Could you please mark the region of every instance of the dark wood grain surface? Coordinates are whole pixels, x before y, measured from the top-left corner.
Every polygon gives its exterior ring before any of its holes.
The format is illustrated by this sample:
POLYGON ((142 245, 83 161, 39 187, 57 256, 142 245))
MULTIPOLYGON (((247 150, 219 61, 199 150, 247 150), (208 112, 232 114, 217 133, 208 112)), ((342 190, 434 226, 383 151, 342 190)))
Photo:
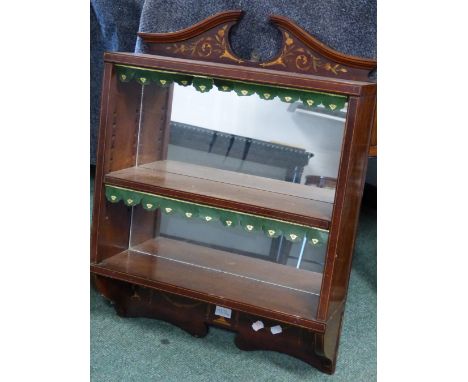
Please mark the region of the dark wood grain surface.
POLYGON ((197 266, 215 271, 223 272, 251 279, 256 279, 262 282, 273 284, 287 288, 298 289, 306 293, 319 294, 322 281, 322 274, 289 266, 268 262, 263 260, 240 255, 225 251, 210 248, 206 246, 193 244, 173 239, 160 237, 159 238, 146 241, 132 248, 134 250, 149 254, 154 254, 168 257, 174 260, 197 266))
POLYGON ((333 203, 313 199, 330 199, 329 193, 319 188, 301 185, 250 175, 244 175, 229 171, 203 167, 179 162, 166 161, 148 166, 133 167, 107 174, 105 178, 105 183, 116 186, 126 187, 140 191, 153 193, 222 208, 226 208, 253 214, 280 219, 327 229, 330 222, 333 207, 333 203), (290 196, 289 192, 296 194, 290 196))
POLYGON ((177 174, 209 181, 224 183, 229 185, 255 189, 280 194, 287 196, 294 196, 300 198, 328 203, 333 203, 334 199, 334 190, 322 188, 279 180, 253 175, 238 172, 197 165, 189 163, 171 160, 157 161, 140 166, 152 170, 156 172, 177 174))
POLYGON ((321 274, 290 268, 256 259, 234 255, 226 252, 165 238, 157 238, 120 253, 92 266, 94 272, 126 281, 145 280, 148 285, 159 288, 166 288, 170 291, 182 291, 186 294, 207 301, 234 307, 254 307, 265 314, 274 312, 285 319, 292 320, 314 320, 318 302, 318 292, 321 282, 321 274), (284 273, 278 272, 277 267, 281 268, 284 273), (281 281, 286 285, 280 286, 281 281))

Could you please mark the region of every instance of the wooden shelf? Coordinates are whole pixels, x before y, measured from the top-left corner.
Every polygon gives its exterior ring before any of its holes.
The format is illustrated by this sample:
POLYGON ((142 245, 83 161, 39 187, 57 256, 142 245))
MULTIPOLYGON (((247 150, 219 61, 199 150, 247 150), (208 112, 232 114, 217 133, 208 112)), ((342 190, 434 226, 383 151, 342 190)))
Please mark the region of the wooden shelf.
POLYGON ((105 183, 116 186, 124 187, 139 191, 152 193, 216 207, 229 209, 292 222, 325 229, 329 228, 333 208, 334 190, 303 185, 250 175, 174 161, 159 161, 106 174, 105 183))
POLYGON ((322 278, 322 274, 298 269, 189 243, 167 238, 160 237, 145 242, 139 245, 91 266, 91 270, 95 273, 110 277, 175 293, 186 295, 206 302, 219 304, 240 310, 248 308, 256 310, 258 314, 275 316, 284 321, 313 327, 317 308, 322 278))

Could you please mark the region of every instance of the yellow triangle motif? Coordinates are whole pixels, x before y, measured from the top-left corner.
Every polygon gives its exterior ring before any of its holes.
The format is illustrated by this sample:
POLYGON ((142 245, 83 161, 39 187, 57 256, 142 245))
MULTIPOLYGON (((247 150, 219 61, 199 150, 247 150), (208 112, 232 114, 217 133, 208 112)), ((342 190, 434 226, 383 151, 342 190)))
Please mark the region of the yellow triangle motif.
POLYGON ((153 205, 149 203, 145 205, 147 206, 146 207, 149 209, 150 209, 154 206, 153 205))
POLYGON ((169 213, 172 211, 172 208, 165 208, 165 210, 168 214, 169 213))
POLYGON ((229 87, 227 86, 222 86, 222 89, 225 91, 229 90, 229 87))
POLYGON ((205 219, 207 221, 211 221, 212 219, 212 217, 208 216, 206 216, 205 219))
POLYGON ((251 225, 247 225, 246 227, 249 231, 253 230, 254 227, 251 225))
POLYGON ((273 236, 275 233, 275 231, 273 230, 268 230, 268 232, 269 236, 273 236))
POLYGON ((293 240, 295 240, 298 236, 294 234, 290 234, 290 238, 293 240))
POLYGON ((122 74, 121 77, 122 80, 125 80, 127 78, 126 75, 122 74))
POLYGON ((267 99, 269 99, 270 98, 270 94, 268 93, 264 93, 264 97, 267 99))
POLYGON ((241 94, 245 95, 244 96, 248 94, 248 91, 246 90, 241 90, 241 94))
POLYGON ((334 104, 330 104, 329 106, 332 111, 336 109, 338 107, 334 104))
POLYGON ((314 245, 318 244, 319 240, 314 238, 314 239, 311 240, 314 245))
POLYGON ((112 201, 114 201, 118 198, 114 195, 112 195, 111 198, 112 201))
POLYGON ((227 226, 231 226, 232 225, 232 221, 228 220, 226 222, 227 226))
POLYGON ((132 204, 133 202, 133 200, 131 199, 127 199, 127 203, 129 204, 132 204))
POLYGON ((143 84, 144 83, 146 82, 146 78, 142 77, 141 76, 140 80, 143 84))
POLYGON ((185 80, 184 80, 180 82, 184 85, 187 85, 188 82, 185 80))
POLYGON ((165 80, 160 80, 160 82, 162 85, 166 84, 167 81, 165 80))
POLYGON ((309 106, 312 106, 314 103, 314 101, 312 100, 308 100, 306 101, 309 106))
POLYGON ((286 95, 285 100, 288 102, 292 100, 292 98, 288 96, 287 96, 286 95))
POLYGON ((192 213, 188 212, 185 213, 186 217, 191 218, 192 217, 192 213))
POLYGON ((204 91, 206 88, 206 86, 205 85, 201 85, 199 86, 200 90, 204 91))

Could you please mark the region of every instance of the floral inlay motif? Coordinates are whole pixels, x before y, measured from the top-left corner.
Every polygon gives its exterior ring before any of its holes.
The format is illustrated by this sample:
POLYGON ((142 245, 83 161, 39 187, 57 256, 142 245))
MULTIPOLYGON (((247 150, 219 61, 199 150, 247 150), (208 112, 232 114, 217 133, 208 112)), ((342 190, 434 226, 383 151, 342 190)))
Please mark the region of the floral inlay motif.
POLYGON ((191 42, 173 43, 165 48, 172 53, 198 58, 206 58, 215 56, 220 59, 224 58, 241 64, 243 61, 232 54, 228 48, 227 33, 228 25, 226 24, 218 30, 214 36, 203 36, 196 40, 191 42))
POLYGON ((346 73, 347 69, 340 65, 328 62, 324 62, 321 58, 315 56, 312 52, 305 48, 296 46, 295 41, 289 34, 288 32, 284 31, 284 39, 285 43, 282 51, 278 58, 272 61, 259 64, 263 67, 268 67, 277 65, 285 67, 290 66, 294 66, 299 70, 305 72, 312 71, 317 72, 320 68, 331 72, 336 75, 340 73, 346 73))

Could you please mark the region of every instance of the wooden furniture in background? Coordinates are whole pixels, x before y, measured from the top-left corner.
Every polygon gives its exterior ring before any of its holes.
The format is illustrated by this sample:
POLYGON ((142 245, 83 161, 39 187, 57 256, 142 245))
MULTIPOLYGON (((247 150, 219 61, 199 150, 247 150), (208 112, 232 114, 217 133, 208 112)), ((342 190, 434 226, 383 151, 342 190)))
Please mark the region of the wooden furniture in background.
MULTIPOLYGON (((267 62, 249 61, 236 56, 229 44, 229 30, 243 14, 239 11, 222 12, 180 32, 161 34, 139 33, 150 54, 106 53, 102 96, 98 158, 96 170, 91 251, 91 269, 96 287, 101 294, 113 301, 118 314, 127 317, 151 317, 168 321, 199 337, 206 335, 210 324, 236 332, 235 345, 244 350, 274 350, 297 357, 327 373, 334 373, 367 163, 376 98, 376 84, 367 78, 376 65, 375 61, 343 55, 325 46, 292 22, 280 16, 270 17, 283 35, 283 47, 275 58, 267 62), (243 95, 255 90, 265 97, 271 91, 286 92, 285 103, 295 97, 307 104, 304 94, 313 94, 325 100, 347 100, 347 112, 335 191, 332 195, 324 188, 287 183, 283 181, 169 160, 171 109, 174 81, 186 85, 191 82, 200 92, 213 85, 238 87, 243 95), (182 240, 163 234, 163 216, 175 214, 204 221, 216 220, 227 227, 235 223, 246 230, 278 239, 278 232, 293 245, 299 242, 324 245, 324 263, 321 271, 310 271, 242 255, 238 252, 203 245, 192 240, 182 240), (252 325, 261 320, 264 327, 255 331, 252 325)), ((332 110, 337 107, 334 103, 327 105, 332 110)))

